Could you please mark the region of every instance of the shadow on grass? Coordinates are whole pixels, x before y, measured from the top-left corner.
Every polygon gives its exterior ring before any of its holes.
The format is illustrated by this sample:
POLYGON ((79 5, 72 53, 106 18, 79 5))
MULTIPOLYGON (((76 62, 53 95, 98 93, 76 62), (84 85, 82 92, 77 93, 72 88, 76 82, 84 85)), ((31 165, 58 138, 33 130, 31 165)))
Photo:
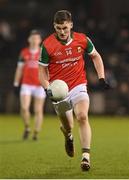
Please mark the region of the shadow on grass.
POLYGON ((0 145, 4 145, 13 144, 17 144, 25 142, 26 141, 20 140, 2 140, 4 141, 0 141, 0 145))
POLYGON ((25 140, 21 139, 16 139, 18 140, 13 139, 11 140, 0 140, 0 145, 7 145, 12 144, 16 144, 29 143, 29 144, 32 143, 39 143, 43 141, 39 140, 35 141, 32 139, 25 140))

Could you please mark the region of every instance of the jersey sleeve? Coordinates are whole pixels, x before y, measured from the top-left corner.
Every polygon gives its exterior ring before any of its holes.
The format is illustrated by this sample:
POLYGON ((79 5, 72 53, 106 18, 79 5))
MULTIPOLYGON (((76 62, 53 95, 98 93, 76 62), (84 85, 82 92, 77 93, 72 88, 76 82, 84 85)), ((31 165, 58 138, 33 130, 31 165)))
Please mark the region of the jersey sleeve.
POLYGON ((88 36, 87 39, 87 46, 86 50, 89 55, 90 55, 94 52, 95 48, 92 42, 88 36))
POLYGON ((23 66, 24 64, 24 59, 22 53, 23 52, 21 52, 18 59, 17 66, 23 66))
POLYGON ((41 46, 41 51, 40 55, 39 64, 43 66, 48 66, 49 64, 49 55, 44 45, 41 46))

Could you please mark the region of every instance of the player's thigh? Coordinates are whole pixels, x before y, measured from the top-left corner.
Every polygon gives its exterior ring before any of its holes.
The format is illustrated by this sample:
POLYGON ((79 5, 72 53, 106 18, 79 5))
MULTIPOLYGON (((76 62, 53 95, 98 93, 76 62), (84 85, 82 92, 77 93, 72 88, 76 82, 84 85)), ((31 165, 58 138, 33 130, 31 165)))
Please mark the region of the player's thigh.
POLYGON ((45 102, 45 98, 35 97, 34 98, 34 111, 35 113, 42 112, 43 112, 43 110, 45 102))
POLYGON ((59 117, 61 121, 61 122, 64 126, 65 128, 66 126, 69 127, 69 125, 72 129, 73 125, 73 112, 72 107, 70 103, 66 101, 60 101, 62 102, 54 103, 53 101, 53 105, 56 113, 59 117))
POLYGON ((31 102, 32 88, 30 85, 26 84, 22 84, 21 86, 20 95, 20 105, 23 111, 24 110, 28 110, 30 106, 31 102))
POLYGON ((35 88, 33 92, 34 102, 34 110, 35 114, 37 112, 42 112, 44 107, 45 100, 46 96, 46 94, 44 90, 41 86, 35 86, 35 88))
POLYGON ((31 95, 26 95, 22 94, 21 96, 20 94, 20 105, 22 110, 29 110, 31 102, 31 95))
POLYGON ((82 100, 78 101, 79 102, 75 104, 74 107, 74 112, 77 119, 78 120, 83 120, 88 119, 88 115, 89 105, 89 101, 86 99, 82 100))
POLYGON ((54 101, 53 104, 55 110, 57 114, 57 115, 61 116, 66 115, 66 112, 70 112, 67 114, 72 114, 72 108, 71 104, 67 101, 62 101, 55 103, 54 101))

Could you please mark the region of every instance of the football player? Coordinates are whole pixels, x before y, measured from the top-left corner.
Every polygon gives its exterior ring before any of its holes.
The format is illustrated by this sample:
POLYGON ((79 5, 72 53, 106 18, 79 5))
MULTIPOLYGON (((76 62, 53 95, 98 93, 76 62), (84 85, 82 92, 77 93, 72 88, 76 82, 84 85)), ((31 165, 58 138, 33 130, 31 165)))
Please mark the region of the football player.
POLYGON ((47 93, 48 97, 52 98, 52 93, 49 88, 49 83, 56 79, 60 79, 64 81, 68 84, 69 90, 70 90, 68 96, 64 101, 58 102, 53 102, 56 112, 60 119, 61 123, 61 131, 63 132, 65 139, 65 146, 66 152, 70 157, 74 157, 74 141, 72 133, 73 123, 73 110, 79 125, 79 130, 81 145, 82 152, 81 165, 82 170, 86 171, 90 169, 90 157, 91 135, 91 130, 88 118, 89 102, 89 96, 87 92, 87 80, 84 65, 85 64, 84 55, 85 51, 90 56, 92 60, 98 75, 99 82, 102 89, 108 89, 109 87, 105 80, 104 67, 102 59, 100 55, 95 48, 91 40, 85 34, 77 32, 72 32, 73 24, 71 14, 68 10, 61 10, 61 11, 57 11, 54 17, 54 26, 55 32, 45 39, 42 44, 41 52, 41 56, 39 62, 39 75, 40 81, 42 85, 45 89, 47 93))
POLYGON ((23 49, 22 48, 19 58, 14 79, 14 91, 16 95, 19 95, 19 90, 20 92, 20 99, 21 115, 23 119, 25 127, 24 133, 23 135, 23 139, 27 139, 30 133, 30 107, 32 98, 33 96, 34 102, 34 110, 35 122, 33 135, 33 139, 37 141, 39 131, 40 131, 43 119, 43 110, 46 94, 38 79, 38 62, 40 55, 40 51, 41 37, 41 33, 37 30, 32 30, 29 35, 28 40, 29 46, 23 49))

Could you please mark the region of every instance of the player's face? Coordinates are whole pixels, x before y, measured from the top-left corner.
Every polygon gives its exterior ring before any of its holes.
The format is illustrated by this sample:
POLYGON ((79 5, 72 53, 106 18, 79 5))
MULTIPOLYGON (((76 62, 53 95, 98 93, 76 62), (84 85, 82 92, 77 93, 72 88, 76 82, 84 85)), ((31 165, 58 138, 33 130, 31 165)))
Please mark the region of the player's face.
POLYGON ((35 35, 31 35, 28 40, 28 41, 30 45, 31 46, 38 47, 40 45, 41 41, 41 36, 38 34, 33 34, 35 35))
POLYGON ((69 40, 67 39, 70 37, 72 26, 73 28, 73 23, 72 22, 64 21, 64 23, 62 24, 58 24, 54 23, 54 28, 56 32, 59 39, 63 41, 69 40))

